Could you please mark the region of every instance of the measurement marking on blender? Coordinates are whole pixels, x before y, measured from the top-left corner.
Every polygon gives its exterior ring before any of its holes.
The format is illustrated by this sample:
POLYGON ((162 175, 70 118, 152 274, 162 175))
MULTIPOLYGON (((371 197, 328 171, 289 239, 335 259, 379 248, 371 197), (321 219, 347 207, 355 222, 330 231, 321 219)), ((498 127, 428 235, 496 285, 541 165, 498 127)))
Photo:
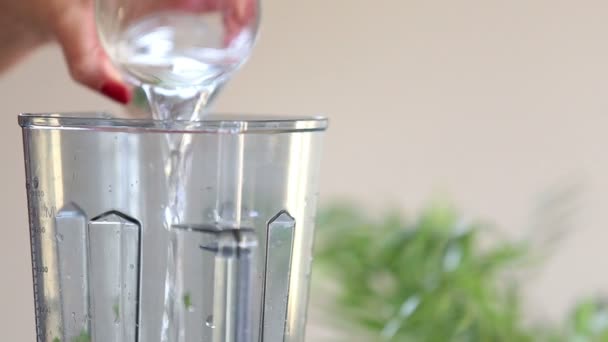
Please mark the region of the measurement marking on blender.
POLYGON ((40 313, 43 314, 50 314, 51 312, 51 308, 47 306, 41 306, 39 310, 40 313))
POLYGON ((30 218, 33 219, 50 219, 55 217, 57 211, 56 206, 51 206, 45 203, 40 203, 36 205, 32 205, 30 208, 30 218))
POLYGON ((32 227, 32 232, 38 234, 44 234, 46 232, 46 228, 43 226, 39 226, 37 225, 32 227))
POLYGON ((41 274, 48 273, 48 267, 44 266, 45 267, 34 267, 34 271, 37 273, 41 274))
POLYGON ((42 190, 30 190, 28 194, 34 198, 41 198, 45 196, 45 192, 42 190))

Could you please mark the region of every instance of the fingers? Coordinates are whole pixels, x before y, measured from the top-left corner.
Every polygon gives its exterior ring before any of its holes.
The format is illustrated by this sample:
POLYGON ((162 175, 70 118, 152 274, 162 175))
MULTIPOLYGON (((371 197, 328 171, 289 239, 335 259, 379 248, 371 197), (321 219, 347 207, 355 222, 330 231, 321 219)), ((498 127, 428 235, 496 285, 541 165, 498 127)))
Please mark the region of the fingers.
POLYGON ((223 19, 226 34, 224 40, 224 45, 227 46, 247 27, 252 25, 257 17, 258 8, 257 4, 259 0, 148 0, 144 1, 130 1, 127 9, 125 22, 134 22, 150 15, 158 14, 163 11, 180 11, 195 14, 200 14, 214 12, 220 14, 223 19))
MULTIPOLYGON (((223 11, 223 19, 227 34, 225 44, 228 45, 248 26, 252 25, 258 14, 258 8, 256 0, 224 0, 227 4, 223 11)), ((223 0, 215 0, 219 2, 223 0)))
POLYGON ((226 36, 224 40, 225 46, 229 45, 238 34, 245 28, 251 25, 258 15, 258 9, 257 4, 259 0, 161 0, 157 3, 151 2, 156 6, 147 5, 143 5, 148 13, 163 9, 178 10, 194 13, 199 13, 218 12, 222 16, 226 32, 226 36))
MULTIPOLYGON (((66 6, 61 10, 55 12, 57 16, 50 18, 54 33, 63 50, 72 79, 121 103, 126 104, 131 100, 132 92, 129 86, 123 82, 121 76, 112 65, 100 44, 96 30, 94 17, 93 4, 91 0, 76 0, 68 2, 70 6, 66 6)), ((214 11, 221 12, 226 30, 225 44, 229 45, 246 27, 253 25, 258 14, 257 0, 162 0, 148 4, 153 7, 171 3, 179 9, 200 13, 214 11)), ((149 8, 145 5, 142 11, 134 11, 142 15, 149 13, 149 8)))
POLYGON ((195 14, 219 11, 222 1, 216 0, 151 0, 141 1, 142 0, 128 2, 128 7, 126 7, 126 16, 127 22, 141 19, 147 16, 157 14, 162 11, 181 11, 195 14))
POLYGON ((61 46, 69 67, 70 74, 74 80, 120 103, 127 104, 131 97, 131 90, 122 80, 120 75, 111 64, 101 46, 96 30, 92 2, 88 1, 75 1, 72 6, 68 6, 55 22, 54 29, 57 39, 61 46))
POLYGON ((172 0, 175 4, 177 9, 194 12, 201 12, 199 13, 207 12, 211 12, 220 10, 221 1, 215 0, 172 0))

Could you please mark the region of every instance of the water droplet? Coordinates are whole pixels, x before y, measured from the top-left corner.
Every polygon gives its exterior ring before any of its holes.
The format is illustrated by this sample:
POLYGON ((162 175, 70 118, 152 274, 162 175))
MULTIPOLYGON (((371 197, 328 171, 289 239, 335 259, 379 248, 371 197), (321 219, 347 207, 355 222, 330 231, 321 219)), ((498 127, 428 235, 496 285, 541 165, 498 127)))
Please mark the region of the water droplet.
POLYGON ((134 264, 130 264, 129 267, 132 271, 134 268, 134 264))
POLYGON ((117 325, 120 321, 120 308, 118 304, 114 304, 112 309, 113 309, 114 314, 115 322, 117 325))
POLYGON ((221 205, 219 213, 219 218, 224 221, 231 222, 235 220, 237 216, 237 210, 235 204, 232 202, 226 202, 221 205))
POLYGON ((207 208, 206 216, 207 218, 216 221, 218 221, 219 217, 217 210, 213 208, 209 208, 208 210, 207 208))
POLYGON ((210 328, 212 329, 216 328, 215 327, 213 320, 213 315, 209 315, 206 320, 205 325, 210 328))
POLYGON ((57 234, 55 235, 57 242, 62 243, 64 238, 62 234, 57 234))
POLYGON ((183 297, 183 303, 185 308, 190 312, 194 312, 194 309, 192 303, 192 299, 190 293, 186 293, 183 297))

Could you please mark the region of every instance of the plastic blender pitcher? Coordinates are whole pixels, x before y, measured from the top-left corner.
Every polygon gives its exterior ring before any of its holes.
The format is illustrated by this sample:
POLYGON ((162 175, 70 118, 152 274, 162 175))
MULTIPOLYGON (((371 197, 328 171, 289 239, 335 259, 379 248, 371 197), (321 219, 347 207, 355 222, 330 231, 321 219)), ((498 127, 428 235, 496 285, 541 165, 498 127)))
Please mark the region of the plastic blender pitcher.
POLYGON ((173 122, 115 119, 103 114, 25 114, 18 117, 23 130, 38 342, 46 342, 257 341, 304 341, 322 138, 327 125, 326 119, 315 117, 265 117, 212 115, 199 122, 173 122), (168 163, 176 155, 171 141, 187 146, 188 157, 177 163, 168 163), (176 179, 171 167, 180 164, 183 169, 176 179))

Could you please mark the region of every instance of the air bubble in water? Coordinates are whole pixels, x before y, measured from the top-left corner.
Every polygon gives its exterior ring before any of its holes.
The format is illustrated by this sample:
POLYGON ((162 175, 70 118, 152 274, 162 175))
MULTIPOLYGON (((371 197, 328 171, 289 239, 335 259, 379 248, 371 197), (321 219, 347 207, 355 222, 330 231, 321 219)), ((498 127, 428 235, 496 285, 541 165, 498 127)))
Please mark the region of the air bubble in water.
POLYGON ((219 217, 219 215, 217 210, 213 208, 208 208, 206 212, 206 217, 211 220, 218 221, 219 217))
POLYGON ((206 320, 205 325, 210 328, 212 329, 216 328, 215 327, 213 320, 213 315, 209 315, 206 320))

